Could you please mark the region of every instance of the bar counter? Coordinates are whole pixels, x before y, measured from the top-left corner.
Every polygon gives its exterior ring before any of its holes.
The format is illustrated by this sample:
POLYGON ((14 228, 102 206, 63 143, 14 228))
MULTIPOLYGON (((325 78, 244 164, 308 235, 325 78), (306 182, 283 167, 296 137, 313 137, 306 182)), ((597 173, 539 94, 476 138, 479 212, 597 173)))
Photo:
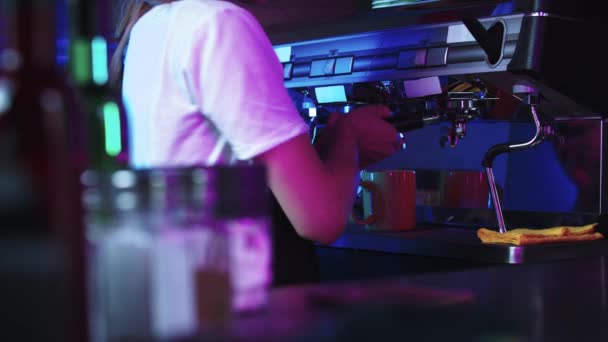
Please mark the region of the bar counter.
POLYGON ((424 225, 408 231, 384 231, 372 230, 360 225, 350 225, 338 240, 330 247, 379 252, 405 254, 432 257, 447 258, 478 263, 497 264, 518 264, 532 262, 563 260, 585 256, 602 255, 608 251, 608 239, 571 243, 558 243, 524 246, 493 244, 483 244, 476 235, 477 229, 470 227, 431 225, 424 225))
POLYGON ((225 340, 250 341, 366 341, 370 340, 455 341, 608 341, 608 256, 595 256, 562 261, 517 265, 510 267, 489 267, 484 269, 393 277, 381 279, 278 288, 272 291, 271 304, 265 312, 235 319, 225 340))
POLYGON ((320 260, 321 280, 326 281, 345 281, 394 276, 470 270, 483 268, 512 267, 525 264, 569 260, 587 257, 608 255, 608 239, 573 243, 558 243, 528 246, 521 246, 490 244, 483 244, 476 235, 476 229, 468 227, 446 226, 421 226, 409 231, 374 231, 358 225, 351 225, 333 245, 317 245, 316 249, 320 260))
MULTIPOLYGON (((234 318, 223 336, 199 336, 178 341, 367 341, 371 340, 430 341, 608 341, 608 248, 604 254, 561 260, 502 265, 485 264, 482 268, 465 267, 429 272, 418 269, 414 272, 374 279, 361 277, 342 281, 325 280, 320 283, 271 289, 270 304, 264 311, 234 318)), ((26 340, 58 340, 38 337, 51 336, 64 307, 62 297, 45 297, 43 293, 63 293, 48 287, 56 281, 47 275, 47 271, 56 267, 52 265, 53 254, 39 244, 5 243, 2 250, 14 258, 2 259, 2 273, 9 281, 0 283, 2 289, 6 336, 21 336, 26 340), (11 265, 10 260, 19 261, 11 265)), ((405 268, 410 260, 414 265, 419 259, 399 259, 405 268)), ((424 268, 432 266, 440 258, 430 258, 424 268)), ((360 259, 349 258, 350 262, 355 263, 360 259)), ((381 269, 386 265, 376 264, 381 269)))

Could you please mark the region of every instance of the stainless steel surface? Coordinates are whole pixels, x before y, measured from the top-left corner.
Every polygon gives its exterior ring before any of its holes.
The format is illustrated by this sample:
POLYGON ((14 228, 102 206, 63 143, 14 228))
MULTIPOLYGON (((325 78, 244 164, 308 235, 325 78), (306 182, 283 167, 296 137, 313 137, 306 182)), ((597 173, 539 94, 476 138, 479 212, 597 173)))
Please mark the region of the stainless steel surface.
POLYGON ((493 18, 484 18, 480 20, 486 27, 498 20, 505 21, 506 37, 503 59, 495 65, 489 66, 481 49, 475 53, 476 45, 474 39, 465 34, 458 39, 452 32, 460 31, 467 32, 463 24, 459 22, 428 24, 314 40, 275 45, 275 48, 290 47, 293 58, 293 72, 285 81, 286 87, 291 88, 392 80, 413 79, 436 76, 461 75, 505 71, 513 53, 524 14, 516 14, 493 18), (340 56, 355 56, 352 72, 341 74, 310 77, 310 61, 325 57, 331 57, 331 51, 339 52, 340 56), (401 50, 413 51, 423 55, 422 65, 398 68, 397 63, 405 58, 401 50), (448 46, 441 51, 437 50, 437 60, 427 60, 435 50, 434 46, 448 46), (307 72, 299 73, 300 68, 306 68, 307 72))
MULTIPOLYGON (((542 228, 566 224, 581 225, 597 221, 598 214, 602 212, 600 205, 605 194, 602 190, 604 175, 607 171, 603 162, 606 122, 600 118, 570 119, 557 120, 552 123, 555 133, 554 139, 546 139, 537 147, 499 156, 494 164, 493 171, 504 219, 508 227, 542 228)), ((487 228, 499 230, 492 206, 452 208, 443 205, 439 198, 440 189, 450 171, 462 169, 484 171, 478 165, 488 147, 504 141, 521 141, 532 135, 535 129, 531 124, 519 122, 484 122, 477 121, 468 124, 468 136, 460 142, 456 148, 441 148, 438 141, 445 126, 433 125, 407 134, 407 149, 374 165, 370 170, 393 169, 414 169, 417 173, 419 205, 418 222, 422 223, 473 226, 484 224, 487 228)))
POLYGON ((301 88, 354 83, 411 80, 431 77, 470 76, 489 83, 510 94, 515 83, 527 82, 543 95, 543 100, 538 107, 552 117, 566 116, 580 117, 604 111, 606 107, 598 98, 602 94, 594 87, 582 92, 584 86, 598 78, 594 65, 596 44, 596 29, 584 20, 571 20, 565 17, 533 15, 540 12, 513 12, 502 14, 475 14, 475 8, 468 8, 469 15, 453 12, 451 21, 434 20, 412 21, 410 17, 419 17, 421 13, 403 13, 401 26, 362 32, 353 29, 351 33, 344 32, 338 35, 313 39, 289 41, 274 45, 278 49, 289 49, 291 55, 283 61, 285 84, 288 88, 301 88), (491 38, 492 61, 488 60, 488 43, 484 37, 491 38), (475 22, 478 29, 471 34, 470 22, 475 22), (556 62, 556 54, 564 58, 564 63, 556 62), (569 86, 574 83, 581 83, 581 88, 569 86), (564 50, 564 45, 571 47, 564 50), (502 33, 495 37, 494 33, 502 33))
POLYGON ((598 196, 598 211, 600 214, 604 214, 608 211, 606 207, 606 201, 605 196, 608 196, 608 191, 604 191, 604 186, 608 185, 608 183, 605 178, 608 167, 606 167, 605 162, 607 162, 606 157, 604 154, 608 152, 604 145, 604 141, 606 141, 605 132, 605 124, 600 128, 599 133, 600 138, 599 141, 599 156, 598 160, 599 168, 599 174, 597 187, 598 191, 601 195, 598 196))
POLYGON ((485 170, 489 186, 490 192, 496 215, 498 227, 500 233, 506 233, 506 228, 502 212, 502 208, 498 194, 497 185, 496 187, 496 182, 493 171, 491 167, 486 167, 485 170))
POLYGON ((336 247, 382 252, 406 254, 423 256, 449 258, 491 263, 506 264, 517 264, 571 259, 595 255, 608 255, 608 239, 571 243, 550 244, 526 246, 519 246, 496 244, 482 244, 476 235, 476 229, 447 227, 418 227, 414 230, 405 232, 385 232, 369 231, 365 227, 353 225, 331 246, 336 247))
POLYGON ((608 113, 594 80, 600 79, 594 29, 579 20, 571 20, 563 14, 577 15, 565 10, 556 2, 548 0, 537 6, 480 14, 473 8, 459 8, 456 16, 439 19, 423 11, 413 14, 401 12, 397 21, 363 30, 355 24, 339 33, 298 40, 284 40, 274 47, 289 48, 290 55, 283 61, 285 84, 295 100, 326 86, 342 87, 343 104, 326 102, 317 107, 318 120, 322 121, 325 112, 345 112, 354 104, 378 103, 400 108, 404 118, 420 115, 438 120, 425 120, 423 128, 406 133, 407 144, 405 149, 374 165, 371 170, 408 169, 417 170, 417 177, 427 172, 437 172, 435 187, 418 188, 418 195, 428 202, 418 204, 418 223, 451 224, 473 227, 481 225, 504 232, 510 227, 544 228, 557 225, 580 225, 598 221, 599 216, 608 212, 605 207, 608 185, 604 178, 608 175, 605 153, 607 123, 603 120, 608 113), (487 173, 493 207, 455 208, 441 202, 434 192, 441 186, 441 173, 450 170, 476 170, 487 173), (500 45, 501 59, 494 65, 488 61, 488 44, 482 44, 484 30, 491 33, 493 27, 504 28, 504 39, 500 45), (480 166, 486 152, 497 143, 501 148, 518 152, 501 155, 494 164, 480 166), (469 16, 482 25, 465 25, 469 16), (477 26, 477 36, 469 28, 477 26), (411 83, 418 87, 411 92, 411 83))

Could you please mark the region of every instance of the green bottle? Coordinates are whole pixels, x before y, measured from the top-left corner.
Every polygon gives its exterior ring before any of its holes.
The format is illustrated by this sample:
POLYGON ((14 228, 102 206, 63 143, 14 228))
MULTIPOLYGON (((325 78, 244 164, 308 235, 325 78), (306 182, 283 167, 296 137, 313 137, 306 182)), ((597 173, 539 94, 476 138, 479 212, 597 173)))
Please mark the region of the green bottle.
POLYGON ((55 0, 1 0, 0 5, 0 20, 5 41, 0 48, 0 272, 1 276, 0 295, 3 336, 18 336, 17 340, 78 342, 87 341, 86 276, 84 239, 77 169, 81 168, 82 144, 74 133, 84 131, 80 126, 82 113, 74 100, 74 93, 63 72, 56 67, 55 0))
POLYGON ((108 46, 106 36, 109 30, 110 2, 102 0, 72 0, 68 2, 69 8, 69 23, 70 49, 68 67, 70 78, 78 92, 81 103, 86 113, 86 131, 88 168, 101 171, 109 171, 128 167, 128 132, 126 112, 120 94, 109 86, 108 46))

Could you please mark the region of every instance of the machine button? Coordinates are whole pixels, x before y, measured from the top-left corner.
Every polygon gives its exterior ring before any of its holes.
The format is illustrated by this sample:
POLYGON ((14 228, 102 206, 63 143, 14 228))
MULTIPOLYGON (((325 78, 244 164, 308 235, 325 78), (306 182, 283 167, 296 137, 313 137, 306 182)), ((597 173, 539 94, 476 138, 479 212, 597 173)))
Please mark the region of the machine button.
POLYGON ((331 58, 329 59, 313 60, 311 64, 311 68, 309 76, 311 77, 330 76, 334 74, 334 71, 336 62, 336 58, 331 58))
POLYGON ((293 64, 294 63, 285 63, 283 64, 284 72, 284 80, 288 80, 292 78, 293 64))
POLYGON ((447 65, 447 61, 448 47, 438 47, 436 48, 429 48, 427 52, 426 61, 426 66, 428 67, 439 66, 443 66, 447 65))
POLYGON ((413 49, 411 50, 399 51, 398 62, 398 69, 406 69, 419 67, 423 67, 426 65, 427 57, 427 49, 413 49))
POLYGON ((401 51, 399 52, 398 61, 398 68, 401 69, 405 69, 412 68, 416 66, 416 50, 409 50, 405 51, 401 51))
POLYGON ((340 57, 336 59, 335 67, 334 72, 335 75, 349 74, 352 73, 353 60, 353 56, 348 56, 344 57, 340 57))

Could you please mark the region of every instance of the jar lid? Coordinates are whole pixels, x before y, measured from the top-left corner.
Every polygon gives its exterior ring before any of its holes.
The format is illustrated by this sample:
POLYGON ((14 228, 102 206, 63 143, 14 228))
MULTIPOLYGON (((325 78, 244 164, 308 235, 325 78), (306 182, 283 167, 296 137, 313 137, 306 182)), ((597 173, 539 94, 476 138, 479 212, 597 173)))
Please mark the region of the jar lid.
POLYGON ((96 210, 109 210, 128 211, 140 208, 146 204, 149 197, 148 184, 149 182, 146 174, 128 169, 109 171, 85 170, 80 177, 80 181, 82 188, 82 194, 81 199, 85 209, 96 210))
POLYGON ((81 176, 81 183, 83 187, 83 203, 87 209, 106 209, 127 210, 139 208, 174 211, 176 215, 186 214, 182 211, 193 211, 203 215, 211 215, 218 218, 257 217, 269 215, 270 194, 266 181, 266 169, 259 165, 232 165, 228 166, 143 169, 139 170, 126 169, 114 171, 106 171, 87 170, 81 176))

